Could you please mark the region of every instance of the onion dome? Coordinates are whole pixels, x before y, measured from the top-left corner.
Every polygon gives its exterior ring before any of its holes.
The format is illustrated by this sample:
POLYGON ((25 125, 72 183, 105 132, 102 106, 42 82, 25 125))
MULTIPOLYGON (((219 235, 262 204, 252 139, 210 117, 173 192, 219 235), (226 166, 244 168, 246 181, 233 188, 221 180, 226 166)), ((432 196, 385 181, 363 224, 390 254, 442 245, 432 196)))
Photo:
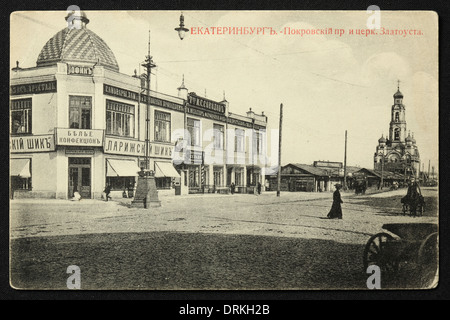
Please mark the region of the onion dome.
POLYGON ((382 136, 378 141, 381 145, 381 143, 386 143, 387 139, 386 141, 386 137, 385 139, 383 135, 382 136))
POLYGON ((414 145, 416 142, 415 138, 414 137, 414 132, 411 139, 411 140, 414 145))
POLYGON ((394 98, 403 98, 403 94, 398 90, 394 95, 394 98))
POLYGON ((66 20, 70 19, 73 25, 73 28, 66 27, 49 39, 42 49, 36 62, 38 67, 54 65, 58 62, 75 63, 90 63, 103 66, 115 71, 119 72, 119 67, 115 57, 112 51, 104 41, 96 34, 85 27, 89 22, 84 12, 74 12, 67 15, 66 20))
POLYGON ((400 80, 398 80, 398 89, 396 93, 395 93, 393 97, 396 98, 403 98, 403 94, 400 92, 399 87, 400 80))
POLYGON ((412 143, 413 142, 413 138, 411 136, 409 132, 408 135, 405 140, 408 144, 408 142, 412 143))

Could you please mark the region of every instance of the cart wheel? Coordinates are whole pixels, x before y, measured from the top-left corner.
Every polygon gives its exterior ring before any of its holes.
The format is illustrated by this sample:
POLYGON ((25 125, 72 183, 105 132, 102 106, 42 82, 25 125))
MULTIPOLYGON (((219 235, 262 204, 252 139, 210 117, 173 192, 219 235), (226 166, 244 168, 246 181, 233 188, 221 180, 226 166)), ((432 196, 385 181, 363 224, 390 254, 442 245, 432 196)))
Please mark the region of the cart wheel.
POLYGON ((419 249, 418 256, 418 265, 420 273, 421 282, 424 287, 429 287, 433 282, 437 274, 438 268, 438 232, 429 235, 422 243, 419 249))
POLYGON ((399 261, 392 258, 392 252, 390 256, 386 249, 386 243, 394 240, 393 236, 387 233, 378 233, 370 238, 367 243, 363 254, 363 258, 364 272, 367 270, 368 266, 373 265, 379 266, 381 270, 390 273, 397 273, 399 266, 399 261))

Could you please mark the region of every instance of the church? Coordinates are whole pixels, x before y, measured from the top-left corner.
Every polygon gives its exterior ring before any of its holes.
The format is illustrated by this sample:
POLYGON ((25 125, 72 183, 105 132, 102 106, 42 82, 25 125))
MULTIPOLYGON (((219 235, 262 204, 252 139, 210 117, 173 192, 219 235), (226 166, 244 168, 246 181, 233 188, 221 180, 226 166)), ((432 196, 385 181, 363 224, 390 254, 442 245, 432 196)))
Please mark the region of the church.
POLYGON ((374 157, 374 170, 381 171, 385 171, 403 174, 407 177, 418 177, 420 166, 420 157, 418 147, 414 138, 414 134, 407 133, 406 110, 403 100, 404 96, 399 89, 399 80, 397 92, 393 95, 394 103, 391 108, 391 119, 389 129, 389 137, 382 136, 378 141, 378 145, 374 157))

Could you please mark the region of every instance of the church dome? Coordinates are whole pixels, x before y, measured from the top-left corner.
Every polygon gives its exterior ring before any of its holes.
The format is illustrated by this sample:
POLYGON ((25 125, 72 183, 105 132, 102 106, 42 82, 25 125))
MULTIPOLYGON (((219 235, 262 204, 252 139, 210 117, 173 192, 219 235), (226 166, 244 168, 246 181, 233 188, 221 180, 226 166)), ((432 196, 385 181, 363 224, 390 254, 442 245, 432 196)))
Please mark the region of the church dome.
POLYGON ((413 139, 409 133, 405 140, 407 142, 413 142, 413 139))
POLYGON ((386 143, 387 139, 386 141, 386 137, 385 139, 383 135, 382 136, 378 141, 380 143, 386 143))
POLYGON ((403 98, 403 94, 398 90, 394 95, 394 98, 403 98))
MULTIPOLYGON (((85 62, 103 66, 118 72, 120 68, 112 51, 104 41, 96 34, 92 31, 86 28, 86 25, 89 21, 84 12, 72 18, 82 22, 78 28, 72 28, 66 27, 49 39, 42 49, 39 55, 36 63, 38 67, 53 65, 59 62, 70 62, 74 63, 85 62)), ((66 18, 70 17, 70 13, 66 18)))

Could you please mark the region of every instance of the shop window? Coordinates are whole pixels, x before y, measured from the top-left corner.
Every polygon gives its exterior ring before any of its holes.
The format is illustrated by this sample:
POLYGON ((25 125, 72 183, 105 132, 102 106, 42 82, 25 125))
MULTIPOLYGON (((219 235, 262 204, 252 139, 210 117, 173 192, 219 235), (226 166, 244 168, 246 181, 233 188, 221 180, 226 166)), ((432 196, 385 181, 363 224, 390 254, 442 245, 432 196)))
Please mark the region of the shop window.
POLYGON ((213 125, 214 141, 214 148, 217 149, 222 149, 223 151, 224 143, 224 127, 223 125, 215 124, 213 125))
POLYGON ((91 129, 92 98, 88 96, 69 96, 69 124, 70 128, 85 129, 91 129))
POLYGON ((215 187, 216 186, 222 186, 223 182, 223 172, 222 168, 214 168, 213 177, 215 187))
POLYGON ((31 123, 32 125, 32 101, 31 97, 26 99, 21 99, 11 100, 10 105, 10 110, 11 114, 10 116, 11 124, 10 128, 12 134, 30 134, 32 128, 31 123))
POLYGON ((245 131, 242 129, 235 129, 235 152, 244 152, 244 151, 245 131))
POLYGON ((199 177, 200 179, 199 172, 199 167, 193 167, 189 168, 189 187, 199 187, 199 177))
POLYGON ((172 184, 172 178, 168 177, 163 177, 159 178, 155 178, 156 185, 157 189, 170 189, 172 184))
POLYGON ((106 134, 121 136, 130 137, 134 137, 134 119, 135 109, 133 105, 123 103, 110 100, 106 100, 106 134))
POLYGON ((105 182, 111 186, 111 190, 115 191, 120 190, 120 191, 127 190, 131 190, 134 188, 135 182, 135 177, 107 177, 105 182))
POLYGON ((235 174, 235 185, 238 186, 242 186, 244 185, 243 180, 243 169, 236 169, 235 174))
POLYGON ((191 118, 187 118, 187 129, 189 133, 190 145, 193 146, 200 146, 200 120, 193 119, 191 118))
POLYGON ((155 110, 154 118, 155 117, 154 123, 155 129, 154 133, 155 137, 154 136, 155 141, 166 142, 171 142, 171 114, 169 113, 158 111, 155 110))
POLYGON ((32 188, 32 183, 31 185, 32 180, 30 176, 30 178, 24 178, 17 176, 11 176, 11 184, 15 191, 16 190, 31 190, 32 188))

